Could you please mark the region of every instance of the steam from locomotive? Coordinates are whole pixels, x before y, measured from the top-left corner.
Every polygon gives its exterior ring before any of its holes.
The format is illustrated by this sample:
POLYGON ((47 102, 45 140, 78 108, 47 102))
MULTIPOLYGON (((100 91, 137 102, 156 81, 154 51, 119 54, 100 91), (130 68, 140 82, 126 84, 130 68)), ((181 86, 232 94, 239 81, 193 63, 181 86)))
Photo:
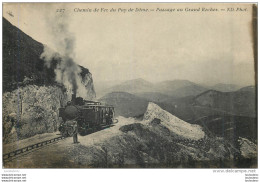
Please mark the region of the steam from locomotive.
POLYGON ((89 132, 97 130, 105 126, 109 126, 113 123, 114 119, 114 106, 107 106, 103 105, 99 102, 89 101, 83 99, 87 97, 87 94, 83 95, 79 95, 82 97, 76 97, 76 93, 77 94, 86 92, 79 92, 79 90, 86 90, 85 86, 82 83, 82 77, 80 76, 81 70, 79 66, 75 62, 76 58, 75 53, 75 38, 69 30, 69 18, 66 13, 62 14, 56 14, 46 18, 47 23, 50 27, 50 35, 52 35, 55 50, 53 51, 49 48, 45 46, 44 51, 41 56, 45 61, 45 65, 50 66, 50 62, 54 59, 61 59, 61 61, 58 61, 55 71, 56 77, 56 81, 64 85, 69 93, 72 93, 72 99, 68 102, 66 106, 59 109, 59 117, 63 118, 59 128, 59 130, 63 136, 72 136, 72 128, 73 122, 77 122, 79 134, 83 135, 89 132))
POLYGON ((49 30, 53 40, 54 44, 53 46, 54 50, 46 46, 45 45, 44 50, 40 57, 44 59, 47 66, 51 66, 50 62, 54 59, 61 58, 61 61, 58 61, 55 71, 56 76, 55 78, 57 82, 63 84, 66 88, 69 91, 76 94, 79 87, 84 87, 81 82, 82 82, 82 78, 80 76, 81 69, 75 62, 76 59, 75 54, 75 38, 73 34, 69 30, 69 18, 67 14, 57 14, 56 14, 46 18, 46 23, 50 26, 49 30))

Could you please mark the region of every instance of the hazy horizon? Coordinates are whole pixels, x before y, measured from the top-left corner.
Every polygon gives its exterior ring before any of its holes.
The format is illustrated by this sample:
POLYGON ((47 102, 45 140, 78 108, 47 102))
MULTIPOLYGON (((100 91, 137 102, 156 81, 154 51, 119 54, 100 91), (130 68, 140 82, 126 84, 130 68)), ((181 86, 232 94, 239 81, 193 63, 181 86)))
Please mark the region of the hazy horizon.
MULTIPOLYGON (((69 36, 75 38, 75 45, 73 54, 75 62, 89 69, 92 74, 94 82, 121 80, 124 81, 141 78, 150 82, 158 82, 168 80, 188 80, 199 84, 214 85, 219 83, 230 84, 234 84, 242 86, 254 85, 254 64, 252 34, 252 10, 248 3, 239 5, 248 8, 248 11, 243 13, 211 12, 198 13, 194 12, 176 13, 110 13, 106 14, 98 13, 78 13, 74 12, 74 8, 85 8, 104 7, 103 3, 78 3, 74 4, 42 3, 21 3, 23 4, 12 3, 3 5, 3 16, 9 21, 34 39, 46 45, 55 51, 62 52, 54 38, 51 28, 56 22, 56 17, 55 10, 63 5, 66 10, 65 15, 60 18, 68 27, 69 36)), ((196 7, 200 6, 209 7, 213 5, 211 4, 187 4, 157 3, 153 4, 145 3, 120 3, 106 3, 106 8, 145 7, 152 7, 157 6, 161 8, 168 7, 196 7)), ((217 7, 227 6, 227 4, 216 4, 212 3, 217 7)))
POLYGON ((124 82, 136 80, 141 79, 145 81, 149 82, 153 84, 155 84, 168 81, 177 81, 175 80, 184 81, 189 81, 194 83, 197 84, 204 86, 208 86, 209 87, 214 86, 218 84, 221 84, 234 85, 242 87, 251 86, 255 86, 255 84, 247 85, 247 84, 245 85, 229 83, 222 83, 222 82, 210 84, 198 82, 185 79, 177 79, 167 80, 155 81, 151 81, 138 77, 140 78, 136 78, 128 80, 107 80, 105 81, 101 80, 95 81, 94 79, 94 84, 96 83, 100 84, 107 83, 113 83, 112 85, 116 85, 114 83, 117 83, 119 85, 124 82))

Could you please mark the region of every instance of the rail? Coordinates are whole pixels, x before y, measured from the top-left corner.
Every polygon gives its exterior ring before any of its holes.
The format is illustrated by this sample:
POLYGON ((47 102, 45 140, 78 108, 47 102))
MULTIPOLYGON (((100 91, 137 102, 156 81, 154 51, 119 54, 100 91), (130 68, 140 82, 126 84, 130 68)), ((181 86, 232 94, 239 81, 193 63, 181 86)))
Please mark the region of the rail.
POLYGON ((58 137, 51 139, 41 142, 27 146, 5 154, 3 154, 3 160, 6 160, 12 157, 16 156, 20 154, 23 154, 37 148, 39 148, 51 143, 61 140, 67 137, 61 136, 59 137, 58 137))
MULTIPOLYGON (((8 152, 10 153, 3 154, 3 160, 8 160, 8 159, 18 155, 23 154, 32 150, 38 148, 42 147, 54 142, 67 138, 68 137, 61 136, 59 137, 58 137, 47 140, 34 144, 18 149, 14 151, 8 152)), ((102 130, 108 127, 112 127, 114 126, 113 123, 114 124, 118 123, 118 119, 114 119, 112 124, 106 125, 103 125, 101 130, 102 130)))

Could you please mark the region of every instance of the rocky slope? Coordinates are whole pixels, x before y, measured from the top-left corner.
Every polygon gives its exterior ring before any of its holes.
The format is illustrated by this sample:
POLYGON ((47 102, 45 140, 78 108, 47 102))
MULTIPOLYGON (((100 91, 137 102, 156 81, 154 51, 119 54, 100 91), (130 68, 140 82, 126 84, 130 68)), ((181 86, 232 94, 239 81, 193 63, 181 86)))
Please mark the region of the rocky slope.
POLYGON ((243 157, 248 159, 253 158, 257 156, 257 145, 249 140, 245 138, 240 137, 238 140, 240 147, 241 154, 243 157))
POLYGON ((255 91, 254 89, 248 90, 244 90, 249 87, 246 87, 234 92, 221 92, 213 90, 210 90, 203 93, 195 97, 194 102, 195 104, 200 106, 213 108, 231 113, 235 115, 245 116, 256 117, 256 96, 255 91))
POLYGON ((244 138, 246 138, 253 142, 257 143, 258 138, 257 135, 257 118, 247 117, 243 116, 225 115, 213 115, 209 116, 206 116, 194 121, 193 124, 198 124, 202 126, 209 132, 210 132, 219 137, 222 137, 229 141, 233 143, 236 143, 239 137, 244 138))
POLYGON ((205 135, 201 127, 197 125, 193 125, 186 122, 174 116, 168 112, 162 109, 157 105, 153 103, 149 103, 149 104, 143 118, 144 120, 144 122, 148 122, 149 123, 156 119, 156 120, 161 121, 161 124, 169 129, 176 134, 183 137, 184 138, 188 139, 197 140, 202 139, 205 135))
POLYGON ((3 127, 4 143, 12 142, 13 141, 23 139, 32 136, 36 134, 48 132, 53 132, 57 130, 59 124, 58 111, 59 108, 67 103, 69 97, 65 94, 63 89, 56 86, 47 86, 49 87, 41 86, 29 85, 10 92, 5 92, 3 95, 3 127))
POLYGON ((220 83, 215 85, 211 87, 210 88, 210 89, 223 92, 229 92, 236 91, 241 88, 241 86, 233 84, 226 84, 220 83))
MULTIPOLYGON (((56 82, 56 78, 55 70, 58 63, 63 61, 60 57, 56 57, 51 60, 47 66, 45 61, 40 57, 44 50, 44 45, 36 41, 3 18, 3 117, 3 140, 5 143, 29 137, 40 133, 56 131, 59 123, 58 116, 58 109, 71 99, 71 91, 65 88, 63 84, 56 82)), ((85 99, 92 99, 96 96, 94 88, 92 76, 88 69, 78 65, 80 71, 79 76, 81 84, 77 91, 78 96, 82 96, 85 99)))

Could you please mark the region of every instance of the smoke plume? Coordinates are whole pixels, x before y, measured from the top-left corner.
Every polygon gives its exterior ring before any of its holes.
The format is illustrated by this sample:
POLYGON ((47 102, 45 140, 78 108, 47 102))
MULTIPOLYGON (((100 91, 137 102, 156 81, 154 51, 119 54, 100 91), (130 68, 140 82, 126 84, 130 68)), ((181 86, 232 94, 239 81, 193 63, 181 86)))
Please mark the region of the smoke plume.
POLYGON ((81 71, 80 67, 74 62, 75 58, 74 50, 75 44, 75 38, 69 30, 69 24, 68 26, 69 18, 65 13, 57 14, 53 16, 48 16, 46 19, 46 24, 49 28, 50 34, 52 36, 52 40, 54 44, 54 51, 45 45, 44 47, 44 51, 41 56, 45 61, 46 66, 50 66, 50 62, 54 59, 61 59, 58 64, 55 70, 56 76, 56 81, 63 84, 68 90, 72 91, 72 93, 77 93, 78 88, 81 83, 82 79, 79 75, 81 71))

